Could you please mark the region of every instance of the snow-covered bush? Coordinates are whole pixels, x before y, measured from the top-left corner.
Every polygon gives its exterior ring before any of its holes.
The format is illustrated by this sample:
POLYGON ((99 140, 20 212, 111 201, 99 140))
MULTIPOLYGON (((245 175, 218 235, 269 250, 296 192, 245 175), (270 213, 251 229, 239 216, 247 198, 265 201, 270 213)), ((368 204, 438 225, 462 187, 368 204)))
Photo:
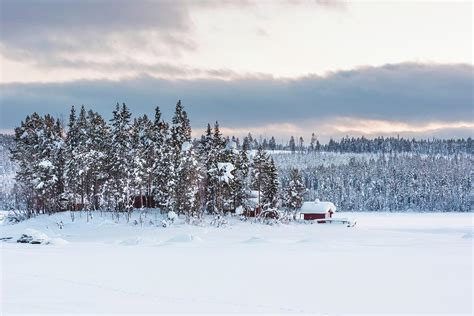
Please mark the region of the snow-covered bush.
POLYGON ((4 221, 9 224, 15 224, 28 219, 29 218, 28 213, 29 212, 23 211, 9 211, 5 217, 4 221))

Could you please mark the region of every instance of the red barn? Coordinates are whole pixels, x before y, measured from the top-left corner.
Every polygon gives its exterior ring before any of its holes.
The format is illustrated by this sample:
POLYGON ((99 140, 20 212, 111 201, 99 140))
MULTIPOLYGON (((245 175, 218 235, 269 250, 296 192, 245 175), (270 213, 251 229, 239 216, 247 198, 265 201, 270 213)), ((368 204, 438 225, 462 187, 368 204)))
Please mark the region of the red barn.
MULTIPOLYGON (((319 220, 323 219, 332 218, 332 215, 335 213, 336 209, 335 205, 331 202, 319 201, 318 199, 313 202, 304 202, 299 214, 300 219, 309 220, 319 220)), ((323 223, 326 221, 318 221, 318 223, 323 223)))

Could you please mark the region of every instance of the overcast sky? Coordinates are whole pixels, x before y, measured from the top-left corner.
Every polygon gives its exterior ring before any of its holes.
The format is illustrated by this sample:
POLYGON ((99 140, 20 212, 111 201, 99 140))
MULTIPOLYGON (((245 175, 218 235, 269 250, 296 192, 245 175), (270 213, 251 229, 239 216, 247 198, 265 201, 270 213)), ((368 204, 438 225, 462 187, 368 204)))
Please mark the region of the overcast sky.
POLYGON ((1 0, 0 65, 1 110, 0 131, 10 131, 30 112, 51 113, 67 117, 70 106, 84 104, 109 117, 116 102, 126 102, 136 114, 151 113, 158 104, 169 119, 177 99, 181 99, 190 116, 195 135, 202 132, 206 123, 218 120, 228 134, 244 135, 249 131, 256 135, 274 135, 284 140, 290 135, 308 137, 314 131, 324 140, 345 135, 395 135, 423 137, 465 137, 471 135, 474 127, 472 43, 472 21, 473 7, 471 2, 386 1, 159 1, 105 0, 62 1, 58 0, 1 0))

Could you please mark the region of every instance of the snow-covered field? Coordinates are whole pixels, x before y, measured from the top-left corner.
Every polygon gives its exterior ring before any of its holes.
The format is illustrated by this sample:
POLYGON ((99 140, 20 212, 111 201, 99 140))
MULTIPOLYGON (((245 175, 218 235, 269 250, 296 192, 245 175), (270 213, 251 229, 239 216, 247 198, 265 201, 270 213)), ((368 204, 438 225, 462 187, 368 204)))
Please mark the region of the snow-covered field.
MULTIPOLYGON (((115 223, 109 215, 102 217, 97 214, 88 224, 84 215, 72 223, 68 213, 51 216, 41 216, 16 225, 1 225, 0 237, 19 237, 24 231, 52 240, 50 245, 18 244, 14 242, 1 242, 1 310, 3 314, 24 313, 110 313, 211 312, 326 313, 330 314, 353 313, 418 313, 473 314, 473 214, 445 213, 349 213, 337 215, 357 219, 357 226, 350 228, 336 225, 298 224, 270 226, 231 219, 228 226, 219 228, 177 224, 167 228, 121 222, 115 223), (65 228, 59 230, 58 221, 63 221, 65 228)), ((148 215, 155 223, 161 220, 154 215, 148 215)))

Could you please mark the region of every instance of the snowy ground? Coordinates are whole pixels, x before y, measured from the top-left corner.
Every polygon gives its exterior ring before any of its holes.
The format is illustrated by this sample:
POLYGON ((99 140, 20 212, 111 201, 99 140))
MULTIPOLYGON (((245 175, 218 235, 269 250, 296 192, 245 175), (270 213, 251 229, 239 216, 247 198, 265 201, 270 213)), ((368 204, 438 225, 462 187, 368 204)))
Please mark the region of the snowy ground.
POLYGON ((96 216, 89 224, 82 216, 72 223, 68 214, 40 217, 15 225, 1 225, 0 237, 17 237, 26 231, 43 233, 53 242, 49 245, 36 245, 1 242, 1 307, 3 314, 20 313, 106 313, 211 312, 326 313, 330 314, 353 313, 418 313, 473 314, 473 214, 407 213, 340 213, 337 215, 357 219, 357 227, 351 228, 334 225, 312 225, 298 224, 271 226, 233 221, 225 228, 199 227, 180 224, 167 228, 116 223, 109 217, 96 216), (55 223, 62 220, 65 225, 61 230, 55 223))

